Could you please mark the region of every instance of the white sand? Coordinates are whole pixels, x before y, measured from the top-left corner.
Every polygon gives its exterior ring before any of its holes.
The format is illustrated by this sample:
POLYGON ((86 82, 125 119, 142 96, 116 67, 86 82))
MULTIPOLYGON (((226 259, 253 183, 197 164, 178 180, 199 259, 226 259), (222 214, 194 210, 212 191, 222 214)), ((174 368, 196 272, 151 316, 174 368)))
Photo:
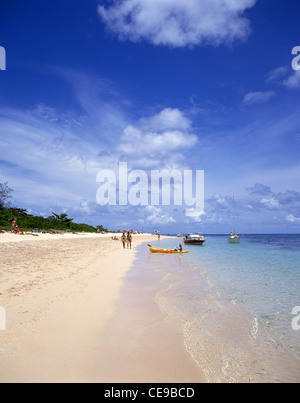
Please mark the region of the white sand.
MULTIPOLYGON (((81 238, 85 238, 85 239, 89 238, 102 239, 112 238, 112 236, 116 236, 120 238, 122 236, 119 234, 113 234, 109 233, 107 234, 85 233, 71 234, 73 233, 57 234, 33 234, 19 235, 8 233, 0 233, 0 243, 12 243, 28 241, 48 241, 66 239, 70 239, 75 240, 81 238)), ((144 237, 150 236, 150 239, 155 239, 155 237, 149 234, 145 234, 141 235, 134 235, 134 238, 137 239, 144 237)))
MULTIPOLYGON (((113 241, 110 237, 101 235, 42 235, 38 237, 0 234, 0 306, 6 309, 7 321, 6 331, 0 331, 0 382, 88 382, 99 381, 98 375, 95 371, 95 358, 99 351, 100 337, 108 322, 113 316, 123 283, 122 279, 130 268, 135 258, 134 250, 124 250, 121 242, 113 241)), ((135 248, 140 242, 148 242, 156 238, 152 236, 134 236, 133 244, 135 248)))
MULTIPOLYGON (((85 382, 204 382, 205 378, 184 348, 182 336, 166 322, 154 300, 153 288, 148 282, 147 267, 135 267, 133 274, 131 268, 136 257, 134 248, 144 242, 150 243, 157 239, 154 235, 133 236, 133 249, 124 250, 121 241, 113 241, 110 235, 87 234, 77 235, 58 235, 40 234, 38 237, 0 234, 0 307, 5 308, 7 317, 6 331, 0 331, 0 383, 85 382), (140 272, 141 279, 128 282, 123 280, 129 271, 133 278, 140 272)), ((148 249, 145 243, 145 254, 148 249)))

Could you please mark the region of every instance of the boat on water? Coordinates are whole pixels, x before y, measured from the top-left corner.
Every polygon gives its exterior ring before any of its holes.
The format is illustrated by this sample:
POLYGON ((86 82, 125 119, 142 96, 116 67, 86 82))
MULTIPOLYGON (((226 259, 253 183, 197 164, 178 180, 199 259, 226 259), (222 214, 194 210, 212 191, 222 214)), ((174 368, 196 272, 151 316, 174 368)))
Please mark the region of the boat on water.
POLYGON ((240 237, 235 233, 231 233, 229 238, 228 239, 229 243, 240 243, 240 237))
POLYGON ((194 233, 186 236, 184 240, 184 243, 190 245, 202 245, 205 243, 206 239, 206 237, 201 233, 194 233))
POLYGON ((150 251, 151 253, 155 253, 172 254, 185 254, 190 252, 188 250, 184 251, 174 250, 166 249, 162 249, 158 248, 150 247, 150 251))
POLYGON ((236 232, 236 219, 235 204, 235 200, 233 197, 233 212, 234 228, 229 237, 228 240, 229 243, 236 244, 240 243, 240 238, 238 234, 236 232))

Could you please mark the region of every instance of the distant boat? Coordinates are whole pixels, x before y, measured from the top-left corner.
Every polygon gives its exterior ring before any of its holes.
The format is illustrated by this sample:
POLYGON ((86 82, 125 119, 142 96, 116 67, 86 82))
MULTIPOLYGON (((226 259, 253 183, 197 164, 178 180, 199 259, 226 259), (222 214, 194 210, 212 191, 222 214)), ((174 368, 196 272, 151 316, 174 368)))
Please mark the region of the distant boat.
POLYGON ((194 233, 186 236, 184 242, 185 244, 194 245, 202 245, 205 243, 206 239, 206 237, 202 234, 198 233, 194 233))
POLYGON ((240 243, 240 237, 237 235, 236 230, 236 219, 235 204, 235 200, 233 197, 233 211, 234 215, 233 216, 234 224, 234 228, 230 235, 228 239, 229 243, 236 243, 234 244, 240 243))
POLYGON ((237 234, 233 233, 231 233, 229 238, 228 239, 229 243, 240 243, 240 238, 237 234))

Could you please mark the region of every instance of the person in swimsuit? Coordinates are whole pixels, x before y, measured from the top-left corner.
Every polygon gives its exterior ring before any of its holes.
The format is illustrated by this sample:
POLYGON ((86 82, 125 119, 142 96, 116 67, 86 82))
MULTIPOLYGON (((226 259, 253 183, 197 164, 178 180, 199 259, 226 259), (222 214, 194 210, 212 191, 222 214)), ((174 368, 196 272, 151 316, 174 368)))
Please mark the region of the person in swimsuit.
POLYGON ((11 224, 12 230, 11 231, 12 233, 16 233, 16 228, 17 230, 16 224, 17 222, 15 218, 12 222, 12 226, 11 224))
POLYGON ((121 239, 122 239, 123 247, 125 250, 126 246, 126 233, 124 232, 121 239))
POLYGON ((131 250, 132 246, 132 236, 130 232, 128 232, 127 235, 127 249, 129 249, 129 246, 131 250))
POLYGON ((183 250, 181 243, 179 246, 174 249, 174 251, 178 252, 182 252, 183 250))

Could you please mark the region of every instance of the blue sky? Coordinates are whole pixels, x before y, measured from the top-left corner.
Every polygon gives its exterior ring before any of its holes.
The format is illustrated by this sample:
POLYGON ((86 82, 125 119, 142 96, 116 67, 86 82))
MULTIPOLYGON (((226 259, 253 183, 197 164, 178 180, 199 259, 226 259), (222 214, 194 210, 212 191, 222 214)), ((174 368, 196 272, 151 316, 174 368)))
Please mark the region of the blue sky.
POLYGON ((0 181, 8 183, 14 190, 14 204, 36 214, 47 216, 53 212, 66 211, 79 222, 107 225, 111 228, 130 227, 146 230, 160 229, 165 232, 204 231, 208 233, 228 233, 232 228, 232 196, 236 199, 238 231, 242 233, 300 232, 300 112, 300 73, 292 69, 292 49, 300 44, 299 1, 233 0, 78 0, 28 1, 2 0, 0 6, 0 45, 6 49, 6 71, 0 71, 0 181), (128 162, 129 169, 188 169, 205 171, 205 213, 196 209, 187 218, 185 206, 112 206, 102 207, 96 204, 97 174, 100 169, 115 169, 117 162, 128 162))

